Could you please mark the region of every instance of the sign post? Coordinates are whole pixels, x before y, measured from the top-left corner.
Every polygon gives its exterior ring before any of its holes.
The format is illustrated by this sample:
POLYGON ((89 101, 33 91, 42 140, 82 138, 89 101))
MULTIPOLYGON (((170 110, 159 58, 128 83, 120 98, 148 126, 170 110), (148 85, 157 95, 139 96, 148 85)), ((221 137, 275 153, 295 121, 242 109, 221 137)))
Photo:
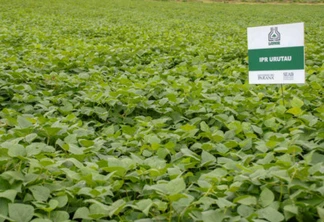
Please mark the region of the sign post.
POLYGON ((249 84, 300 84, 305 83, 305 72, 304 65, 305 67, 304 44, 304 23, 295 23, 291 24, 286 24, 248 28, 248 45, 249 67, 249 84))

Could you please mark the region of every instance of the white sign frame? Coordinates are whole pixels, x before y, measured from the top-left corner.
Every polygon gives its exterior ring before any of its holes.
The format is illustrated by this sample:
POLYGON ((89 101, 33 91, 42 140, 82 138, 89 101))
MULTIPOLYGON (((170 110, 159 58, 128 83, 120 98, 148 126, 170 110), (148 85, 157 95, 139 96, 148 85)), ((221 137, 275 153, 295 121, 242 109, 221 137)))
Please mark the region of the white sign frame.
POLYGON ((294 23, 290 24, 284 24, 255 27, 251 27, 247 29, 249 62, 249 84, 301 84, 305 83, 305 66, 304 33, 304 23, 294 23))

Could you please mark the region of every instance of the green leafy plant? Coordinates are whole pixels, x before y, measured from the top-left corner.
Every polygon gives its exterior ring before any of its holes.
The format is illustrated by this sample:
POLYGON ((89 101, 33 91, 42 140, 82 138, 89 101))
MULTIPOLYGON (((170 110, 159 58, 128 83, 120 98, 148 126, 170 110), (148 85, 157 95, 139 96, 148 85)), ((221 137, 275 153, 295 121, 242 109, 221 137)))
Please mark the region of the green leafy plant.
POLYGON ((323 86, 324 70, 322 6, 280 5, 239 5, 137 1, 71 1, 0 1, 0 127, 0 221, 36 222, 89 221, 260 221, 321 221, 324 217, 324 121, 323 86), (248 85, 247 77, 248 67, 246 35, 246 27, 304 21, 306 29, 306 85, 285 85, 283 103, 280 86, 248 85))

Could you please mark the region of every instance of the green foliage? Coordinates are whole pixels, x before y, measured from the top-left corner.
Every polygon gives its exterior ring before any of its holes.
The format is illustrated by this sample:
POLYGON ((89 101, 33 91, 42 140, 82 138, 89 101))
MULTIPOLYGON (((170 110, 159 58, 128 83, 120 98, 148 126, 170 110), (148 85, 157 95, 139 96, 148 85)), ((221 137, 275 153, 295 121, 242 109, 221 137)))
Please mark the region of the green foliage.
POLYGON ((324 71, 323 6, 248 5, 209 4, 115 0, 82 0, 36 1, 0 0, 0 107, 0 222, 7 221, 61 222, 66 221, 244 221, 321 221, 324 217, 324 120, 323 85, 324 71), (280 86, 248 85, 248 67, 246 35, 246 27, 304 21, 306 30, 306 85, 285 85, 283 104, 280 86))

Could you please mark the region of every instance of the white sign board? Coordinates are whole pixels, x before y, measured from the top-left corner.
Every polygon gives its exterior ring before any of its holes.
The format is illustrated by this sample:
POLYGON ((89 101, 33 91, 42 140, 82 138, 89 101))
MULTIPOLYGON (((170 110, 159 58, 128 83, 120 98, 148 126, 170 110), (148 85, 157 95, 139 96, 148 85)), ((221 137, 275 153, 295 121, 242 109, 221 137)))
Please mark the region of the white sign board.
POLYGON ((249 84, 294 84, 305 83, 305 72, 304 65, 305 67, 304 44, 304 23, 295 23, 293 24, 286 24, 267 26, 248 28, 248 45, 249 67, 249 84))

